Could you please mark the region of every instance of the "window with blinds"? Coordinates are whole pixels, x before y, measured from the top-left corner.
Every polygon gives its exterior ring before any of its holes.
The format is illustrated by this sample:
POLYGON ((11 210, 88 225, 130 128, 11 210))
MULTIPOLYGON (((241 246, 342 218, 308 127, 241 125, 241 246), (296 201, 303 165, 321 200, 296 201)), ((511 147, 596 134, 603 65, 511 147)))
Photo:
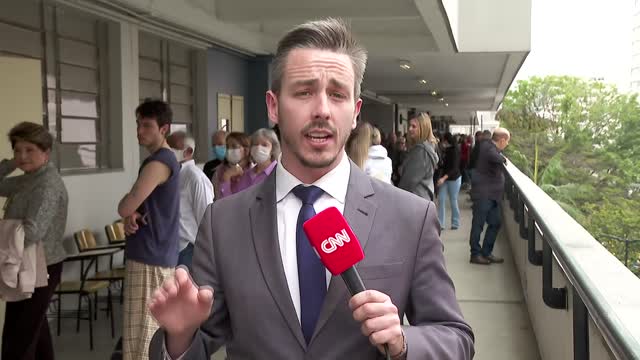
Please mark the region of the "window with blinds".
POLYGON ((144 32, 139 32, 139 93, 141 102, 148 98, 166 100, 171 106, 173 113, 173 120, 171 131, 181 130, 191 132, 194 119, 194 94, 193 77, 194 67, 193 50, 187 46, 163 39, 144 32))
MULTIPOLYGON (((49 129, 56 139, 53 155, 54 160, 61 170, 82 169, 98 169, 111 167, 106 113, 108 69, 105 52, 107 47, 107 22, 71 9, 34 0, 2 0, 0 4, 0 53, 5 55, 34 58, 42 61, 43 93, 43 122, 49 129)), ((41 119, 31 119, 37 123, 41 119)))

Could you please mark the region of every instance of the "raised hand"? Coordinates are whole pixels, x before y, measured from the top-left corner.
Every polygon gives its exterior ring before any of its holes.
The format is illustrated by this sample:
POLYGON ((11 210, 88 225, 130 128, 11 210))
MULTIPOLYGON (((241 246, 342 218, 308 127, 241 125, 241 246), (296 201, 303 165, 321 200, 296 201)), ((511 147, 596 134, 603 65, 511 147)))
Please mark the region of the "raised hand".
POLYGON ((156 289, 148 305, 151 313, 159 324, 165 331, 167 335, 166 341, 167 349, 172 357, 179 356, 187 350, 195 333, 202 323, 206 321, 210 314, 213 303, 213 290, 209 287, 204 286, 199 288, 192 280, 186 268, 178 266, 174 277, 167 279, 160 288, 156 289))

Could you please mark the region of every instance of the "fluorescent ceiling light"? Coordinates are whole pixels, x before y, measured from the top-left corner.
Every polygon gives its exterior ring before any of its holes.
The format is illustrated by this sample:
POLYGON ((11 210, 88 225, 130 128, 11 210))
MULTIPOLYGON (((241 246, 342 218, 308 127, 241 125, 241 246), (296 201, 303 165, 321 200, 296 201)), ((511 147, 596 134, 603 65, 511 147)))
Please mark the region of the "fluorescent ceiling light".
POLYGON ((432 90, 431 93, 431 95, 435 97, 436 95, 437 97, 437 91, 436 90, 432 90))
POLYGON ((400 66, 401 68, 407 70, 412 68, 410 67, 412 67, 410 62, 406 60, 400 60, 400 66))
POLYGON ((423 79, 421 79, 418 81, 422 84, 427 84, 427 80, 423 79))

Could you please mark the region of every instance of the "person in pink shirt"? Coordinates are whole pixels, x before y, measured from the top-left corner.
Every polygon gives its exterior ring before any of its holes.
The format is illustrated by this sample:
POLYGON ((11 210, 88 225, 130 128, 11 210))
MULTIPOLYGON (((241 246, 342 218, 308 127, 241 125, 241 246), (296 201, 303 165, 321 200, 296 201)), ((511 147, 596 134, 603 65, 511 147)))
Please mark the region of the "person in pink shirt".
POLYGON ((257 164, 249 169, 244 170, 239 167, 225 175, 220 185, 220 198, 222 198, 241 191, 263 181, 273 170, 277 164, 277 160, 280 154, 280 144, 274 131, 270 129, 262 128, 252 134, 251 141, 250 155, 252 162, 257 164))

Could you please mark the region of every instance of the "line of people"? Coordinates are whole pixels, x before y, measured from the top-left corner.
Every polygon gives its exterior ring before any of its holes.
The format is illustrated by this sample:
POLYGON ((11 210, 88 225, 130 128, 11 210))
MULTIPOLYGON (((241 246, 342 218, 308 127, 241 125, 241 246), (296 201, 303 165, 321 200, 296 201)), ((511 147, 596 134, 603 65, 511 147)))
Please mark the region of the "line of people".
POLYGON ((445 231, 447 222, 447 202, 451 211, 451 230, 460 229, 460 212, 458 199, 463 183, 469 191, 472 204, 473 216, 469 240, 471 263, 485 265, 504 262, 504 259, 493 254, 493 249, 497 235, 501 225, 501 211, 500 206, 504 185, 502 166, 505 161, 502 151, 506 148, 510 139, 510 133, 505 128, 496 128, 492 134, 489 130, 475 132, 475 143, 470 136, 459 135, 455 136, 449 132, 438 136, 434 135, 430 118, 427 113, 420 113, 409 120, 409 125, 406 137, 399 133, 392 134, 387 145, 391 159, 387 158, 387 150, 380 145, 379 130, 366 122, 361 122, 351 134, 346 146, 348 156, 369 174, 379 178, 380 172, 371 172, 372 162, 378 166, 384 166, 387 171, 382 179, 387 182, 393 181, 400 188, 437 203, 440 230, 445 231), (375 159, 371 154, 383 154, 384 162, 374 163, 375 159), (480 246, 480 239, 484 230, 485 238, 480 246), (393 174, 389 178, 388 170, 393 174))

